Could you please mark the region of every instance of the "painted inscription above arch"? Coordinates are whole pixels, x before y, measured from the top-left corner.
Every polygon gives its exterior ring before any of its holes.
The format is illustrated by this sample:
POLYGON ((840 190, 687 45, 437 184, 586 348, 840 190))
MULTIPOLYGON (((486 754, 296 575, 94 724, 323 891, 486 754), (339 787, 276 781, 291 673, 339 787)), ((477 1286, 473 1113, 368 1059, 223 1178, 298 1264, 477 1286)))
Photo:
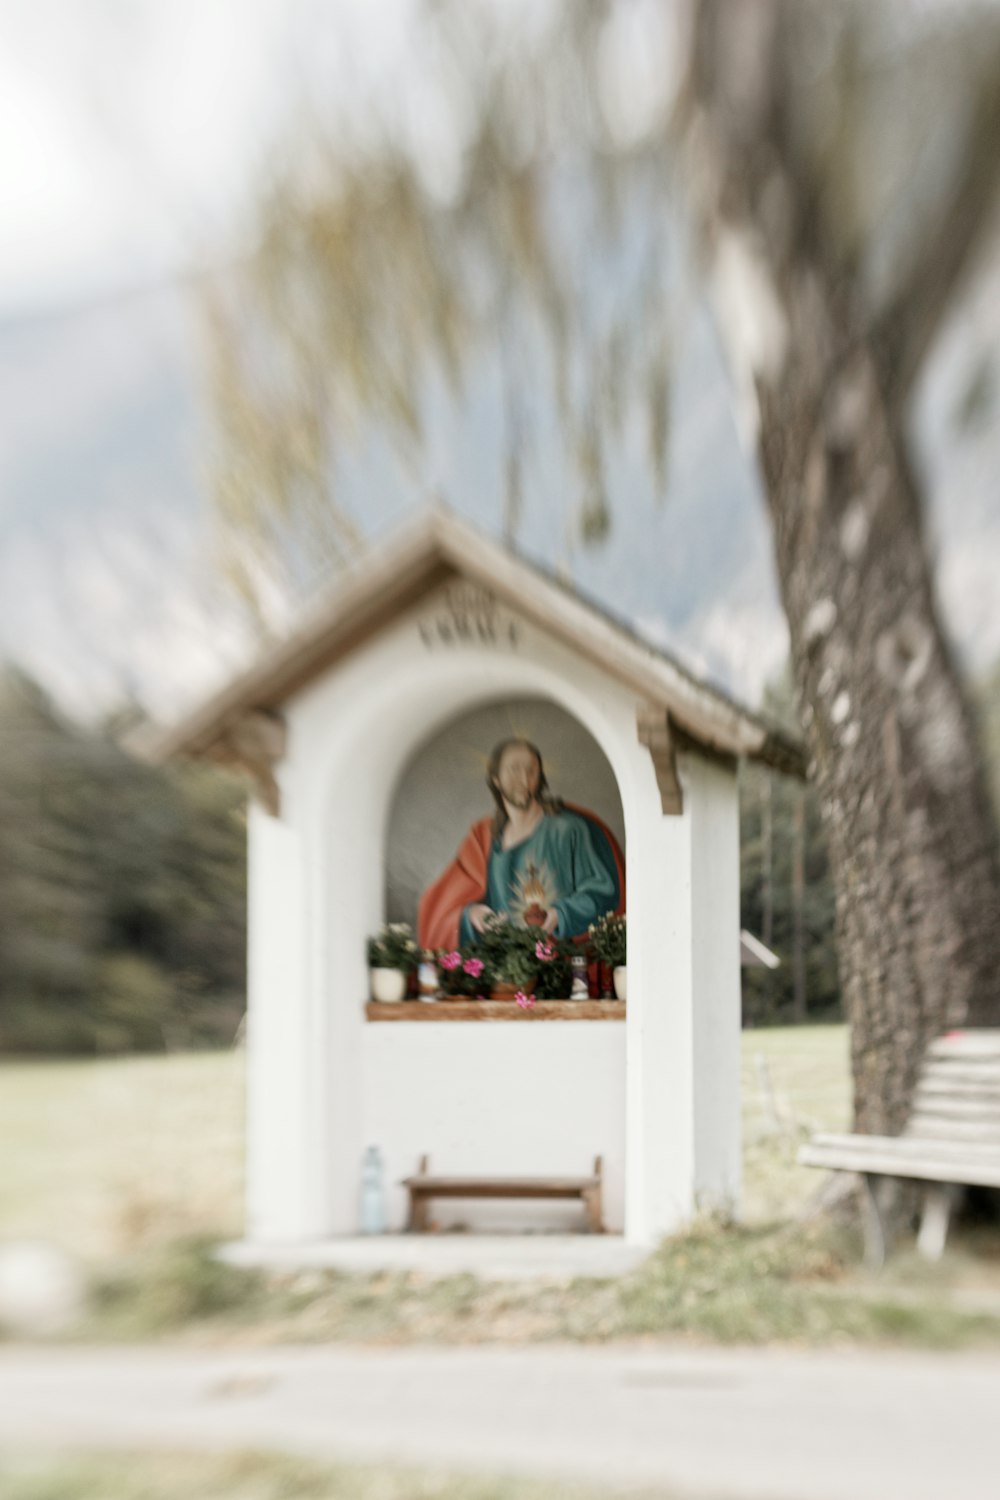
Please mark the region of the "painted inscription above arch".
POLYGON ((471 584, 457 584, 446 588, 431 610, 418 623, 419 636, 427 649, 456 648, 472 645, 518 647, 521 630, 516 620, 499 607, 492 591, 471 584))

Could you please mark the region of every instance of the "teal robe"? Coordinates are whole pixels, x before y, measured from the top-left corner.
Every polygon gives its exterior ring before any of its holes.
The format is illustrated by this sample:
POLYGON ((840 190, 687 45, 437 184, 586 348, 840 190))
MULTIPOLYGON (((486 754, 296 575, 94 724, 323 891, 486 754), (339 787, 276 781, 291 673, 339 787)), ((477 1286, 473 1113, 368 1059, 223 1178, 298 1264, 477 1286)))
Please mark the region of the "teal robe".
MULTIPOLYGON (((606 835, 596 823, 577 813, 565 810, 543 817, 531 836, 509 849, 503 849, 500 840, 494 837, 490 851, 484 904, 523 925, 525 911, 533 905, 556 909, 558 920, 555 934, 566 939, 581 936, 596 919, 617 909, 621 895, 616 858, 606 835)), ((460 924, 460 942, 464 944, 476 940, 465 907, 460 924)))

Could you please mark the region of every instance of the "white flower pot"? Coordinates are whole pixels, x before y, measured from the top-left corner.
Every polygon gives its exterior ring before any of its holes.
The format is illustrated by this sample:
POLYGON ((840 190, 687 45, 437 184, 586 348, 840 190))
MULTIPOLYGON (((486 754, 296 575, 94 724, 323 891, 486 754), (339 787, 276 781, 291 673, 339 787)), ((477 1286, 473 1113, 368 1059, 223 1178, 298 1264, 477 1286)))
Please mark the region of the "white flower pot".
POLYGON ((613 973, 614 989, 618 999, 624 1001, 627 999, 627 966, 623 965, 614 968, 613 973))
POLYGON ((388 1003, 400 1002, 405 998, 407 983, 407 975, 401 970, 377 967, 369 969, 372 1000, 377 1002, 388 1003))

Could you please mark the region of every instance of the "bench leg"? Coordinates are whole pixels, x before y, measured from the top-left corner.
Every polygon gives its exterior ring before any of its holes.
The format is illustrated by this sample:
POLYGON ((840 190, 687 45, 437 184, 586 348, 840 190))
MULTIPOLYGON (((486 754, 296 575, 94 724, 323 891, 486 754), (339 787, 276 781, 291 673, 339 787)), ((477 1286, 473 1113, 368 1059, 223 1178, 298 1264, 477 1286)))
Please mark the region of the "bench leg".
POLYGON ((872 1270, 880 1270, 885 1263, 887 1247, 887 1237, 879 1200, 882 1189, 883 1178, 866 1172, 863 1176, 864 1190, 864 1224, 865 1264, 872 1270))
MULTIPOLYGON (((409 1210, 406 1230, 411 1233, 426 1232, 428 1225, 428 1199, 419 1189, 415 1181, 411 1179, 405 1183, 409 1190, 409 1210)), ((423 1154, 419 1159, 417 1179, 427 1176, 429 1169, 429 1155, 423 1154)))
POLYGON ((411 1191, 410 1196, 410 1206, 407 1227, 407 1231, 413 1233, 422 1233, 427 1231, 429 1202, 425 1194, 411 1191))
POLYGON ((944 1250, 952 1211, 961 1190, 949 1184, 932 1183, 925 1188, 920 1227, 917 1240, 918 1251, 923 1257, 932 1261, 939 1260, 944 1250))
POLYGON ((590 1233, 602 1234, 604 1230, 602 1208, 602 1195, 600 1183, 595 1187, 585 1189, 582 1195, 586 1212, 588 1229, 590 1233))

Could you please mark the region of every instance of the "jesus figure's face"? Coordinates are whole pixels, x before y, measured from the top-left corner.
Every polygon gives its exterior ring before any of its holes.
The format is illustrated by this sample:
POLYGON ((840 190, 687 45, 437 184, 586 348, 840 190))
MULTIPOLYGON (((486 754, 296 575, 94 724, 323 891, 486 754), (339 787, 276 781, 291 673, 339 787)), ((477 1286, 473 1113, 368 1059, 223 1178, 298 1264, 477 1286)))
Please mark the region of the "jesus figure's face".
POLYGON ((522 811, 527 810, 537 798, 540 785, 540 768, 537 757, 531 749, 523 744, 509 745, 502 755, 497 772, 497 784, 504 800, 510 807, 522 811))

